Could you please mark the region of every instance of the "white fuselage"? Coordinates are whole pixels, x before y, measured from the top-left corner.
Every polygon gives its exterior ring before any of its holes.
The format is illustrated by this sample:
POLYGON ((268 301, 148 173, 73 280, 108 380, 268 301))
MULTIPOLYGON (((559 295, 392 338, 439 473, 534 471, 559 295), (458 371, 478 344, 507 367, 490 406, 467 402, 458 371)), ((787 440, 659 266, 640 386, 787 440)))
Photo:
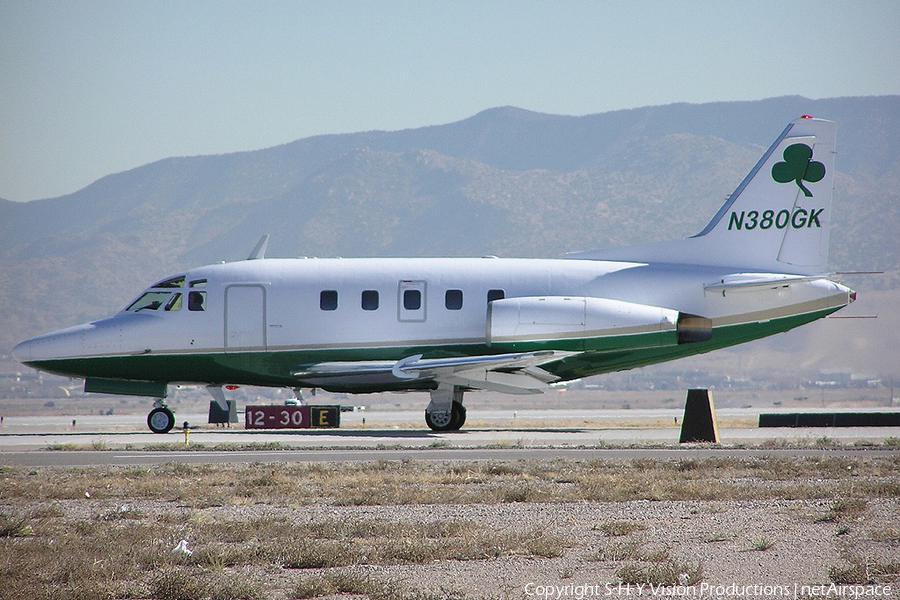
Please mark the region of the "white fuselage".
MULTIPOLYGON (((847 304, 848 289, 825 279, 799 281, 793 284, 726 293, 709 289, 735 273, 727 268, 560 259, 554 260, 477 258, 413 259, 265 259, 208 266, 186 272, 186 281, 206 280, 203 290, 207 296, 204 311, 155 309, 120 313, 114 317, 37 338, 17 347, 17 357, 27 362, 52 359, 171 354, 202 354, 241 351, 304 351, 422 346, 448 348, 459 345, 485 345, 489 292, 507 298, 566 296, 613 299, 708 317, 718 327, 772 320, 847 304), (404 307, 404 292, 418 289, 421 300, 417 308, 404 307), (323 306, 323 292, 337 304, 323 306), (448 289, 454 297, 448 309, 448 289)), ((770 281, 778 275, 758 275, 770 281)))

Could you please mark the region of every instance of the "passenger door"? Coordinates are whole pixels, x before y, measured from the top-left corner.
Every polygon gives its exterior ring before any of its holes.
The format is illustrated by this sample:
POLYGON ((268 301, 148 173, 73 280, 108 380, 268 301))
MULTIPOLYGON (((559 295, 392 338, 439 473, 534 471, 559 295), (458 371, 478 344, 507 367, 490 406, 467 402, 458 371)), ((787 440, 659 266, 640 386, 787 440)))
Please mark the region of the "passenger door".
POLYGON ((232 285, 225 289, 225 350, 265 350, 267 345, 266 336, 266 289, 261 285, 232 285))

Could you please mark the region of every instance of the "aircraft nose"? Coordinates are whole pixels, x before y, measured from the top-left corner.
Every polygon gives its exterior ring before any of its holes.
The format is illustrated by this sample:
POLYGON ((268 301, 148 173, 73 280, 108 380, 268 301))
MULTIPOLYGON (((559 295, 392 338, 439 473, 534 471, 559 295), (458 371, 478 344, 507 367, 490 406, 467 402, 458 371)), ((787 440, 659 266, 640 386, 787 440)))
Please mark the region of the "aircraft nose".
POLYGON ((24 364, 29 364, 40 361, 56 359, 66 355, 65 346, 71 346, 71 343, 64 339, 60 339, 57 335, 49 334, 24 341, 17 345, 13 350, 13 355, 15 359, 24 364))
POLYGON ((34 340, 27 340, 20 343, 13 348, 12 352, 14 359, 23 364, 30 362, 34 354, 34 340))
POLYGON ((13 357, 22 364, 31 364, 37 362, 77 356, 82 352, 86 326, 79 326, 40 336, 22 342, 13 348, 13 357))

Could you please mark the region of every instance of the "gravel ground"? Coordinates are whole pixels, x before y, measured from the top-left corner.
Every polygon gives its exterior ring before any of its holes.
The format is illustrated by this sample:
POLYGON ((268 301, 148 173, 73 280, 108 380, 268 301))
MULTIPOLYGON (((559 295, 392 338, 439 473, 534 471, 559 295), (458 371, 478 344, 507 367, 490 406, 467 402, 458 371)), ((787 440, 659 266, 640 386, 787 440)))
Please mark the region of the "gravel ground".
POLYGON ((782 585, 830 583, 829 568, 849 565, 841 557, 854 549, 878 557, 882 562, 900 560, 898 548, 885 545, 878 547, 871 539, 871 531, 900 524, 900 505, 895 501, 870 502, 865 519, 846 526, 818 520, 830 510, 830 501, 670 502, 637 501, 620 503, 528 504, 460 506, 416 506, 325 509, 322 518, 382 518, 401 521, 455 520, 472 521, 503 531, 530 531, 535 529, 561 537, 567 546, 559 558, 513 556, 481 561, 441 561, 430 564, 364 568, 365 572, 376 573, 411 589, 441 592, 452 590, 469 597, 530 597, 538 586, 602 586, 602 596, 611 590, 618 591, 620 569, 629 564, 640 564, 645 561, 603 559, 603 555, 612 547, 637 543, 641 552, 665 551, 675 565, 702 568, 702 581, 714 585, 782 585), (604 523, 628 521, 646 527, 624 536, 608 536, 600 528, 604 523), (850 528, 839 536, 842 527, 850 528))
MULTIPOLYGON (((515 552, 481 560, 439 560, 422 564, 362 564, 324 569, 280 569, 269 566, 238 569, 240 576, 259 583, 268 598, 293 598, 299 582, 350 574, 386 585, 401 598, 532 598, 550 595, 554 598, 606 597, 610 598, 676 596, 751 598, 794 598, 795 585, 831 584, 830 569, 850 567, 853 557, 876 563, 898 563, 900 555, 896 540, 878 542, 872 538, 880 531, 896 529, 900 523, 900 502, 889 500, 868 500, 865 514, 850 521, 834 522, 826 518, 834 503, 825 500, 717 501, 645 501, 590 503, 361 506, 341 507, 318 505, 289 508, 261 504, 190 509, 193 519, 235 521, 282 517, 294 523, 353 522, 381 522, 403 524, 462 522, 497 533, 540 533, 549 537, 562 556, 547 557, 515 552), (640 589, 623 581, 622 569, 649 569, 656 564, 682 572, 701 571, 691 588, 640 589), (744 588, 749 593, 716 595, 714 586, 780 586, 784 588, 744 588), (609 535, 604 526, 612 523, 628 523, 636 530, 622 535, 609 535)), ((117 504, 70 500, 63 503, 67 519, 88 519, 117 510, 117 504)), ((166 502, 135 502, 127 509, 150 515, 188 513, 166 502)), ((197 554, 205 549, 194 541, 191 549, 197 554)), ((900 597, 893 591, 885 597, 900 597)), ((891 577, 878 580, 889 584, 891 577)))
MULTIPOLYGON (((97 538, 127 527, 150 529, 137 543, 158 545, 156 564, 141 574, 123 574, 124 587, 112 597, 196 598, 247 597, 283 598, 368 596, 372 600, 400 600, 550 598, 554 599, 687 597, 756 599, 824 597, 859 600, 858 588, 801 588, 835 583, 870 582, 866 598, 900 598, 900 501, 889 493, 862 499, 850 492, 851 505, 840 506, 840 496, 807 500, 640 500, 609 502, 488 502, 448 504, 341 505, 339 496, 303 500, 279 495, 277 502, 242 495, 238 487, 221 499, 205 502, 189 492, 182 499, 148 485, 144 497, 128 497, 98 489, 92 497, 78 497, 71 482, 64 493, 52 481, 54 471, 28 473, 22 469, 5 482, 0 477, 0 513, 30 515, 35 529, 29 536, 0 538, 0 598, 89 598, 110 596, 85 594, 76 584, 52 583, 42 593, 11 589, 2 581, 20 553, 37 543, 62 544, 79 536, 92 538, 87 565, 111 562, 110 554, 130 549, 99 544, 97 538), (281 527, 296 533, 288 542, 306 542, 303 552, 326 555, 342 547, 369 547, 374 558, 358 553, 334 565, 286 568, 286 562, 264 552, 266 527, 281 527), (478 556, 416 560, 385 559, 372 544, 417 550, 436 545, 464 545, 464 538, 488 539, 499 547, 478 556), (208 582, 231 581, 217 592, 193 594, 172 584, 173 593, 152 592, 159 573, 185 573, 208 582), (13 499, 16 482, 51 475, 35 494, 48 494, 41 500, 13 499), (236 564, 201 559, 214 550, 225 554, 235 547, 241 558, 236 564), (183 562, 169 551, 181 539, 187 539, 194 554, 183 562), (313 527, 346 525, 358 533, 312 535, 313 527), (242 580, 254 591, 229 594, 221 589, 242 580), (385 530, 366 534, 366 527, 385 530), (359 581, 374 586, 361 590, 359 581), (687 586, 672 587, 680 579, 687 586)), ((165 472, 190 486, 191 478, 223 476, 205 484, 210 491, 236 484, 215 467, 174 467, 165 472)), ((882 473, 838 480, 859 487, 864 480, 894 490, 897 473, 882 473)), ((245 473, 274 488, 285 481, 281 470, 267 476, 267 466, 249 467, 245 473)), ((50 581, 57 576, 46 562, 36 580, 50 581)), ((768 485, 764 478, 741 485, 768 485)), ((562 480, 545 485, 568 486, 562 480)))

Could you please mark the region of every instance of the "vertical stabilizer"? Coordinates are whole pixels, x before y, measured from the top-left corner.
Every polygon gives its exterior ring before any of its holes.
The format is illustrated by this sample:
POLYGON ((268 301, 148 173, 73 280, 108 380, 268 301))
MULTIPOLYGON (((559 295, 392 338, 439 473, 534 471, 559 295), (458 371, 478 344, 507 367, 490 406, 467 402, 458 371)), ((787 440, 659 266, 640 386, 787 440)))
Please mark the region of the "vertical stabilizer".
POLYGON ((689 239, 611 250, 569 254, 571 258, 725 266, 750 271, 820 274, 826 272, 832 207, 836 126, 833 122, 805 116, 791 122, 732 194, 701 233, 689 239))
POLYGON ((706 237, 715 242, 716 251, 742 262, 753 261, 755 256, 805 271, 826 271, 833 192, 833 174, 836 128, 834 122, 803 117, 792 122, 770 148, 705 229, 697 237, 706 237))

